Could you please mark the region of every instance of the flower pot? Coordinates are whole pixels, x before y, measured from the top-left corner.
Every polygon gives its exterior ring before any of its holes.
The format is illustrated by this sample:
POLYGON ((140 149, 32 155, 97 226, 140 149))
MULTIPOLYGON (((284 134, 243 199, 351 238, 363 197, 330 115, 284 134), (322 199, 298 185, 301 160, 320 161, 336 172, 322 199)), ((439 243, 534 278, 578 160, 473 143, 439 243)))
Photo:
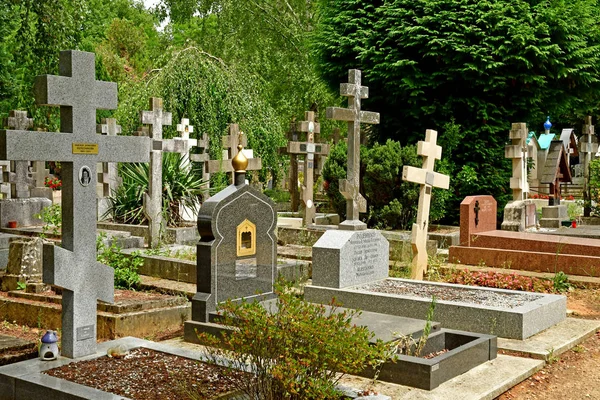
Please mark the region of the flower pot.
POLYGON ((11 221, 7 221, 9 222, 7 224, 8 228, 14 229, 17 228, 17 221, 13 221, 15 220, 11 221))

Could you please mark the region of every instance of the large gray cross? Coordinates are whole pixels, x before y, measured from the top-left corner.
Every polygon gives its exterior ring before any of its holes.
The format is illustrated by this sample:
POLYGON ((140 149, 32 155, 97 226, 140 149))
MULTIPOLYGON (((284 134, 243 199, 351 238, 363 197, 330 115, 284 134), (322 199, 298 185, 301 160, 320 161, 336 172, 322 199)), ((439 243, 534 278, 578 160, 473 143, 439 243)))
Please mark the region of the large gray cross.
POLYGON ((96 352, 96 315, 97 300, 112 302, 114 291, 114 270, 96 261, 96 162, 148 162, 150 142, 147 138, 102 136, 96 133, 96 109, 114 109, 117 105, 117 87, 115 83, 95 81, 95 57, 93 53, 73 51, 61 51, 59 69, 61 76, 44 75, 36 77, 34 89, 37 104, 60 106, 61 124, 61 133, 4 130, 0 130, 0 159, 48 161, 62 161, 63 192, 62 197, 62 246, 44 245, 43 255, 44 261, 43 279, 45 283, 62 287, 62 354, 70 358, 86 356, 96 352))
POLYGON ((305 226, 312 224, 315 216, 315 208, 313 202, 314 169, 315 155, 327 155, 329 152, 329 144, 315 144, 314 140, 314 136, 320 132, 320 124, 315 122, 314 112, 305 112, 306 120, 298 122, 297 127, 297 132, 307 132, 307 142, 292 141, 288 142, 287 151, 290 155, 305 154, 304 180, 302 190, 302 199, 305 205, 303 222, 305 226))
POLYGON ((413 253, 411 279, 417 279, 422 280, 425 271, 427 267, 427 258, 426 245, 430 208, 431 193, 433 187, 448 189, 449 185, 449 176, 434 172, 435 159, 441 159, 442 150, 441 146, 437 145, 437 131, 433 130, 426 130, 426 136, 425 141, 418 141, 417 154, 423 157, 423 163, 421 169, 410 166, 404 166, 402 180, 420 184, 420 192, 416 222, 413 224, 412 231, 411 242, 413 253))
MULTIPOLYGON (((111 196, 121 183, 121 180, 118 175, 118 168, 117 163, 107 163, 101 163, 99 172, 98 173, 98 182, 102 184, 102 194, 105 198, 111 196)), ((97 133, 110 136, 116 136, 121 133, 122 129, 120 125, 117 124, 115 118, 103 118, 100 124, 97 125, 97 133)))
POLYGON ((361 111, 361 99, 368 98, 368 87, 361 86, 361 70, 349 70, 347 83, 340 84, 340 94, 348 98, 348 108, 327 107, 326 112, 326 118, 348 122, 348 145, 347 178, 339 181, 340 191, 347 201, 347 216, 345 221, 340 224, 339 229, 357 230, 366 229, 366 224, 360 221, 359 212, 366 212, 366 199, 359 193, 360 177, 360 123, 378 124, 380 120, 380 113, 361 111))
MULTIPOLYGON (((11 198, 30 198, 30 189, 35 187, 34 179, 31 175, 30 164, 29 160, 27 161, 11 161, 11 166, 12 172, 6 173, 4 181, 11 183, 11 198)), ((27 111, 11 110, 7 122, 7 127, 14 130, 26 131, 33 126, 33 119, 27 117, 27 111)))

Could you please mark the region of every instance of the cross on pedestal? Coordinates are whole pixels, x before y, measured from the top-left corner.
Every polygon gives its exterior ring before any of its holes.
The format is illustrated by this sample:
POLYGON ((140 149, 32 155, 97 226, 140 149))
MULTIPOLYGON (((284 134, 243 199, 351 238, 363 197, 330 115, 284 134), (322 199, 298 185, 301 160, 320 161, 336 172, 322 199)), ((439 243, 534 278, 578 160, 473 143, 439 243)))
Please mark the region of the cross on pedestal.
MULTIPOLYGON (((10 162, 12 172, 5 173, 4 181, 11 184, 11 198, 30 198, 30 189, 34 187, 34 181, 31 175, 29 159, 26 161, 12 161, 10 162)), ((9 113, 9 117, 7 120, 7 127, 14 130, 25 131, 32 127, 33 127, 33 119, 27 117, 27 111, 11 110, 9 113)))
POLYGON ((509 158, 512 159, 512 177, 510 180, 510 187, 513 192, 513 200, 515 201, 524 199, 526 194, 529 190, 527 178, 527 146, 526 142, 528 133, 527 130, 527 125, 524 123, 513 123, 509 135, 512 144, 505 146, 505 158, 509 158))
POLYGON ((411 243, 413 254, 411 278, 422 280, 427 267, 427 258, 426 245, 432 188, 436 187, 445 189, 449 189, 449 176, 434 172, 435 159, 441 159, 442 147, 436 144, 437 138, 437 131, 433 130, 426 130, 426 136, 425 141, 418 141, 417 153, 423 157, 423 164, 421 169, 410 166, 403 166, 403 180, 421 184, 416 222, 412 228, 411 243))
POLYGON ((304 171, 304 180, 302 188, 302 200, 304 204, 304 213, 303 222, 306 227, 314 222, 315 210, 313 203, 313 186, 315 155, 327 155, 329 152, 329 144, 314 144, 314 136, 320 132, 320 124, 315 122, 314 112, 310 111, 305 113, 305 121, 298 122, 297 127, 297 132, 307 132, 307 142, 289 141, 287 148, 287 152, 291 155, 305 154, 304 171))
POLYGON ((579 143, 579 151, 583 156, 583 166, 584 182, 583 186, 584 206, 584 216, 589 217, 591 213, 591 199, 589 182, 590 176, 590 165, 592 158, 592 154, 595 154, 598 150, 598 143, 594 141, 595 138, 594 125, 592 125, 592 116, 586 116, 582 132, 582 137, 579 143))
MULTIPOLYGON (((222 160, 208 160, 208 173, 224 172, 229 173, 233 183, 234 170, 231 163, 231 159, 237 154, 237 145, 240 144, 247 150, 247 135, 240 135, 239 127, 238 124, 229 124, 229 135, 223 136, 222 139, 222 146, 227 150, 227 157, 222 160), (239 141, 241 136, 241 144, 239 141)), ((246 171, 260 170, 262 167, 261 158, 248 158, 248 166, 246 167, 246 171)))
POLYGON ((361 70, 349 70, 348 83, 340 83, 340 94, 348 98, 348 108, 327 107, 326 112, 326 118, 348 122, 348 148, 347 179, 339 181, 340 191, 347 201, 347 216, 345 221, 340 224, 339 229, 357 230, 366 229, 366 224, 360 221, 359 212, 366 212, 366 199, 359 193, 360 177, 360 123, 378 124, 380 119, 379 113, 365 111, 361 111, 361 99, 368 98, 368 87, 361 86, 361 70))
POLYGON ((4 130, 0 130, 0 159, 47 161, 60 161, 62 165, 62 246, 44 245, 43 255, 44 261, 43 282, 63 288, 62 301, 62 355, 72 358, 96 353, 96 340, 97 300, 112 302, 114 290, 114 270, 96 261, 96 162, 147 162, 150 144, 146 138, 101 136, 96 133, 96 109, 114 109, 117 105, 117 87, 115 83, 95 81, 95 54, 75 51, 61 51, 59 69, 61 76, 44 75, 36 77, 34 89, 37 104, 60 106, 61 124, 61 133, 4 130))
POLYGON ((149 134, 152 141, 152 147, 150 151, 150 162, 149 169, 148 190, 143 199, 144 212, 148 220, 149 234, 148 241, 150 246, 154 248, 158 246, 160 241, 160 230, 163 225, 162 204, 162 152, 167 151, 168 141, 162 140, 162 129, 163 125, 168 126, 172 124, 172 114, 168 112, 163 112, 163 102, 161 98, 150 98, 150 111, 142 111, 140 114, 140 120, 142 124, 149 125, 149 134))
POLYGON ((192 148, 200 149, 200 153, 193 153, 189 155, 190 161, 200 163, 202 164, 202 172, 203 170, 202 178, 205 183, 203 186, 203 192, 204 200, 209 199, 210 179, 210 174, 208 168, 208 161, 210 160, 209 147, 209 140, 208 135, 204 132, 201 138, 196 140, 196 144, 192 148))
MULTIPOLYGON (((115 191, 121 183, 121 179, 118 175, 118 170, 117 163, 101 163, 100 171, 98 173, 98 182, 102 184, 102 197, 109 197, 115 191)), ((110 136, 116 136, 122 132, 121 126, 117 124, 115 118, 102 118, 102 123, 97 125, 97 133, 110 136)))

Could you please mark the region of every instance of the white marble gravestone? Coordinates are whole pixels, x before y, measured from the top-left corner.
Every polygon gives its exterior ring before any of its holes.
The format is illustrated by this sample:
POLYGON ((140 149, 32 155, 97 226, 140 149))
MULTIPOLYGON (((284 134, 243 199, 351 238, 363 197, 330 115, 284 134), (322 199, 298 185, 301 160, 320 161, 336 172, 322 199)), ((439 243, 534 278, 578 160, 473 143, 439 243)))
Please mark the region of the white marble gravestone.
POLYGON ((62 162, 63 193, 62 200, 62 246, 44 245, 43 256, 43 279, 45 283, 62 287, 62 310, 61 351, 64 356, 72 358, 94 354, 96 350, 97 324, 97 300, 112 302, 114 291, 114 270, 96 261, 96 162, 148 162, 150 143, 148 138, 103 136, 96 133, 96 109, 113 109, 117 107, 117 87, 115 83, 95 81, 95 54, 75 51, 61 51, 59 67, 60 76, 46 75, 36 77, 34 88, 36 103, 43 105, 60 106, 61 133, 0 130, 0 159, 45 161, 49 160, 62 162))

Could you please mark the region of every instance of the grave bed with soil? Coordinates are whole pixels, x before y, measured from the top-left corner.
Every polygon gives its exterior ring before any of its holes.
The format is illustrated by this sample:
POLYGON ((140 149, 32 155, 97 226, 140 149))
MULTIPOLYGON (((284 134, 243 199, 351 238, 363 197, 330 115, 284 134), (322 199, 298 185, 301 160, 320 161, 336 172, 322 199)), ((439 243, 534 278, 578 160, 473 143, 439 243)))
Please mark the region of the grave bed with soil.
POLYGON ((345 307, 412 318, 424 318, 431 302, 432 295, 436 295, 437 301, 434 319, 440 322, 444 328, 495 335, 500 337, 523 340, 566 319, 566 297, 561 295, 533 293, 432 282, 420 282, 402 279, 390 278, 384 280, 342 289, 323 287, 309 285, 305 287, 305 300, 325 304, 334 298, 345 307))

